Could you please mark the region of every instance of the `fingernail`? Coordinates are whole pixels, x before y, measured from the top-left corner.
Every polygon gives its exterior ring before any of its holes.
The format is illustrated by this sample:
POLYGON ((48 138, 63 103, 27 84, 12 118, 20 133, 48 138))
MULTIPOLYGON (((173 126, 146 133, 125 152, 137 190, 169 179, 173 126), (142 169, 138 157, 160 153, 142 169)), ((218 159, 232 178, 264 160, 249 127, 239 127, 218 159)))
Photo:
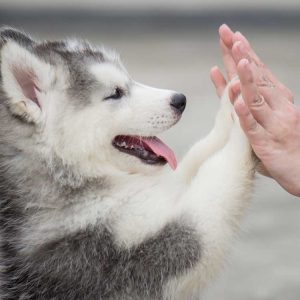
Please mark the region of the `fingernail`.
POLYGON ((224 23, 224 24, 221 25, 222 28, 225 28, 231 30, 229 26, 228 25, 224 23))
POLYGON ((232 32, 231 28, 226 24, 225 23, 223 24, 219 27, 219 32, 220 34, 222 30, 223 32, 223 30, 232 32))
POLYGON ((248 59, 244 58, 240 60, 240 62, 244 67, 248 67, 249 66, 249 62, 248 59))
POLYGON ((214 65, 216 66, 211 67, 210 72, 211 73, 213 73, 218 70, 218 66, 214 65))

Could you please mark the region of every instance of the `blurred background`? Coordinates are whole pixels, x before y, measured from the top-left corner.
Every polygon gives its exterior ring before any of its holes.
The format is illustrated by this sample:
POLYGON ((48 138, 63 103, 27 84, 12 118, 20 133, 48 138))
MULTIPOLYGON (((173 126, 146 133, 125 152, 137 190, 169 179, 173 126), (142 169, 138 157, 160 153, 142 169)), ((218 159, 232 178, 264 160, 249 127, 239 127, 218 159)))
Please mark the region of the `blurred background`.
MULTIPOLYGON (((142 1, 138 0, 96 0, 53 0, 49 1, 33 0, 0 0, 0 23, 17 27, 29 32, 38 39, 58 39, 68 37, 81 37, 97 44, 102 44, 109 48, 117 49, 130 73, 136 80, 158 87, 174 89, 186 94, 189 102, 181 122, 162 137, 173 148, 180 159, 192 144, 207 133, 212 126, 219 102, 209 78, 209 69, 216 64, 221 65, 221 58, 219 53, 217 27, 225 22, 235 30, 242 31, 249 39, 263 60, 294 93, 296 101, 300 106, 300 0, 277 1, 273 0, 254 0, 250 1, 230 0, 187 0, 183 1, 167 0, 142 1)), ((208 289, 203 298, 209 300, 246 300, 251 299, 300 300, 300 199, 289 195, 270 179, 257 176, 253 204, 242 225, 242 233, 234 245, 226 267, 218 278, 208 289)))

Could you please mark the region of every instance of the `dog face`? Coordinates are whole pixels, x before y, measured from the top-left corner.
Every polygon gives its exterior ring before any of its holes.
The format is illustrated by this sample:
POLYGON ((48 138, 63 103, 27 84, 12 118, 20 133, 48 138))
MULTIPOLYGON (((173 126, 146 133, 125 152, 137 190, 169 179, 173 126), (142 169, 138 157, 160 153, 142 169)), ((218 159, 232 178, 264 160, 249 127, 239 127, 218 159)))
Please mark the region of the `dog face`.
POLYGON ((1 67, 2 87, 11 114, 17 117, 27 126, 34 127, 31 150, 44 157, 56 155, 65 165, 74 167, 86 174, 94 176, 100 172, 120 170, 131 173, 140 172, 151 172, 158 169, 167 162, 175 169, 176 162, 173 152, 155 136, 171 127, 179 120, 187 102, 184 96, 173 91, 153 88, 138 83, 130 77, 116 54, 92 47, 88 43, 76 41, 37 42, 22 33, 12 29, 6 29, 1 32, 1 67))

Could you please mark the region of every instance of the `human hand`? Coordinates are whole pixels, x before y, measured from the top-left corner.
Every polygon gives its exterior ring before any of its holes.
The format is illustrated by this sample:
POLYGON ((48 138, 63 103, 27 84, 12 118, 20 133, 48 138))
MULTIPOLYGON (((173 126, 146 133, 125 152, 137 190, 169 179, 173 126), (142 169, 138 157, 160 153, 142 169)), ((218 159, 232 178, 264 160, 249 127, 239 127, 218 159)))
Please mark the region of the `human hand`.
MULTIPOLYGON (((211 70, 210 75, 211 75, 211 79, 215 86, 218 96, 221 97, 223 93, 228 82, 229 81, 238 76, 237 73, 237 65, 238 61, 235 60, 232 51, 234 40, 236 39, 235 35, 227 25, 222 25, 219 29, 220 40, 219 40, 221 52, 222 52, 223 64, 224 64, 228 80, 226 80, 218 66, 214 66, 211 70)), ((229 89, 231 101, 233 102, 240 91, 240 84, 237 80, 230 90, 229 89)), ((265 176, 271 176, 261 161, 260 161, 256 168, 258 172, 265 176)), ((250 55, 253 57, 258 57, 252 49, 250 55)), ((250 47, 248 41, 247 43, 250 47)))
MULTIPOLYGON (((238 74, 241 82, 232 86, 230 94, 232 101, 241 90, 243 100, 239 99, 235 101, 234 106, 240 120, 241 125, 250 141, 254 151, 265 167, 263 171, 272 177, 285 189, 292 194, 300 196, 300 111, 293 103, 293 95, 272 73, 261 61, 251 47, 249 43, 244 36, 239 33, 233 33, 226 25, 220 26, 220 41, 224 63, 229 79, 238 74)), ((226 80, 218 68, 214 67, 211 72, 212 79, 216 87, 218 95, 222 92, 226 84, 226 80)))

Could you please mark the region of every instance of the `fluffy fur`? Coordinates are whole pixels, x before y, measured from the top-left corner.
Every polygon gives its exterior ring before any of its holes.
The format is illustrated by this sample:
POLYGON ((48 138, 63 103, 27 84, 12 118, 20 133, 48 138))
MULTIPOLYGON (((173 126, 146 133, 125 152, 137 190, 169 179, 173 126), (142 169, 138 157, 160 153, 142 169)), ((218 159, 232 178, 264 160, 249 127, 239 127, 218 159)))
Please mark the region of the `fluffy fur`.
POLYGON ((249 144, 240 127, 225 91, 213 130, 192 148, 174 172, 167 167, 145 164, 140 159, 117 150, 111 143, 116 135, 154 136, 171 127, 180 119, 180 114, 172 109, 170 102, 174 91, 151 88, 138 83, 129 77, 117 55, 91 46, 87 42, 75 41, 36 42, 25 34, 6 27, 0 33, 1 68, 0 105, 0 198, 1 260, 1 300, 28 299, 122 299, 126 300, 149 299, 199 299, 201 290, 219 269, 249 200, 253 175, 254 162, 249 144), (110 99, 117 86, 124 93, 120 99, 110 99))

